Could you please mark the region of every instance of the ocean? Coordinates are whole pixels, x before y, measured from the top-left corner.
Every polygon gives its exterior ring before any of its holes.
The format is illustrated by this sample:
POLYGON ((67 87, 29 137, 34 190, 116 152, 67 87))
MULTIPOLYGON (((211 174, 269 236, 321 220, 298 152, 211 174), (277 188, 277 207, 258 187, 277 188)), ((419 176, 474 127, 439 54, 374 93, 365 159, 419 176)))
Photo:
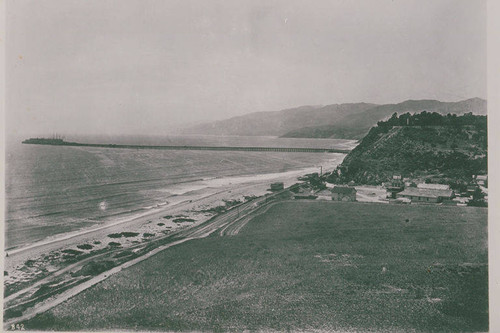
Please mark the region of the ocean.
MULTIPOLYGON (((44 146, 20 144, 21 139, 7 141, 6 152, 6 248, 19 247, 52 236, 108 222, 125 215, 139 214, 149 209, 166 205, 176 196, 200 189, 204 186, 213 186, 215 180, 238 176, 289 172, 293 170, 327 167, 332 154, 322 153, 243 152, 233 151, 183 151, 116 149, 84 147, 44 146)), ((266 137, 222 137, 210 136, 124 137, 71 137, 67 141, 98 143, 167 145, 251 146, 278 147, 352 148, 356 143, 351 140, 319 139, 297 139, 266 137)))

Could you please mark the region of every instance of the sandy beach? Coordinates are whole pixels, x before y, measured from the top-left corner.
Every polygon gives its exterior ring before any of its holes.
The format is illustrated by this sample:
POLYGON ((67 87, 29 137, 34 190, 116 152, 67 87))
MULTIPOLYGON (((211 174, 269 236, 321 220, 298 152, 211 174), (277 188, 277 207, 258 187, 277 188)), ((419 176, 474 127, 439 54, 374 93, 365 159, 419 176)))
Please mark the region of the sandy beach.
MULTIPOLYGON (((14 292, 21 286, 25 287, 69 265, 67 259, 76 253, 83 255, 102 252, 114 246, 118 246, 124 249, 162 237, 179 230, 201 224, 217 214, 217 208, 224 207, 228 208, 233 204, 244 202, 268 193, 270 183, 278 181, 283 182, 285 187, 295 184, 299 176, 309 173, 318 172, 317 168, 306 168, 280 173, 207 179, 185 184, 179 184, 173 188, 169 188, 169 192, 178 191, 179 195, 170 198, 170 202, 162 206, 154 207, 144 212, 131 216, 123 216, 106 222, 99 226, 80 230, 72 233, 63 234, 24 246, 7 250, 4 268, 4 281, 6 289, 13 288, 14 292)), ((324 171, 328 171, 336 166, 344 157, 336 155, 324 171)))

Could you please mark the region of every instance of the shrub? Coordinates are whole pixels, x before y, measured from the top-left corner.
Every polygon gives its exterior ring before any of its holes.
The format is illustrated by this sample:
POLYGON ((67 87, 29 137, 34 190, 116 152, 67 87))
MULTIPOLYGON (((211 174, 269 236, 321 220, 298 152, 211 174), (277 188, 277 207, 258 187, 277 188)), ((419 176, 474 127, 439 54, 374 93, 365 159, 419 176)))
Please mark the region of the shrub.
POLYGON ((71 275, 76 276, 94 276, 106 271, 115 266, 114 262, 112 261, 104 261, 96 262, 92 261, 88 263, 84 265, 83 265, 81 269, 73 274, 71 275))
POLYGON ((189 218, 176 218, 178 219, 174 219, 173 222, 177 223, 186 222, 193 222, 196 220, 189 218))
POLYGON ((35 263, 35 261, 30 259, 26 261, 25 264, 27 267, 33 267, 35 263))
POLYGON ((70 249, 66 249, 62 251, 64 253, 70 255, 78 255, 83 254, 83 252, 78 250, 70 249))
POLYGON ((93 248, 93 246, 89 244, 84 244, 80 245, 77 245, 77 248, 84 250, 89 250, 93 248))
POLYGON ((123 236, 127 238, 130 237, 135 237, 139 235, 139 233, 133 232, 123 232, 121 233, 122 235, 123 236))

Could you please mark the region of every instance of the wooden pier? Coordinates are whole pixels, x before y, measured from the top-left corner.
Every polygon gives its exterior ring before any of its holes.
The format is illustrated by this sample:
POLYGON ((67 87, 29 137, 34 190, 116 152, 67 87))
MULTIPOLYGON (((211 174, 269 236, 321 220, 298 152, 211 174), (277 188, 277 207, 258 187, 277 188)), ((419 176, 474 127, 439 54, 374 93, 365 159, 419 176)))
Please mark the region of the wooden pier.
POLYGON ((183 146, 161 145, 135 145, 113 144, 99 144, 83 143, 60 141, 55 141, 30 139, 22 142, 26 144, 49 145, 56 146, 94 147, 101 148, 128 149, 145 149, 168 150, 199 150, 222 151, 244 151, 267 152, 289 152, 312 153, 342 153, 347 154, 351 150, 330 148, 317 148, 295 147, 247 147, 243 146, 239 147, 215 146, 183 146))

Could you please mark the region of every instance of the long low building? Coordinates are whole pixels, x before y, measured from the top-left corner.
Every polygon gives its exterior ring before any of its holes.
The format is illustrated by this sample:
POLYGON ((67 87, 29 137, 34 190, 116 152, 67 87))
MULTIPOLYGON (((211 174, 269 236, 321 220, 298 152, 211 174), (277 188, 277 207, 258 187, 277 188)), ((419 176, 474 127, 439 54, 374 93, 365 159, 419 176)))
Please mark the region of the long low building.
POLYGON ((397 198, 405 198, 409 199, 413 202, 417 202, 426 203, 426 202, 433 203, 437 203, 452 199, 454 197, 454 193, 452 190, 438 189, 418 188, 412 187, 408 187, 403 191, 397 194, 397 198))
POLYGON ((335 201, 356 201, 356 194, 357 192, 355 188, 351 186, 335 186, 332 190, 332 200, 335 201))

